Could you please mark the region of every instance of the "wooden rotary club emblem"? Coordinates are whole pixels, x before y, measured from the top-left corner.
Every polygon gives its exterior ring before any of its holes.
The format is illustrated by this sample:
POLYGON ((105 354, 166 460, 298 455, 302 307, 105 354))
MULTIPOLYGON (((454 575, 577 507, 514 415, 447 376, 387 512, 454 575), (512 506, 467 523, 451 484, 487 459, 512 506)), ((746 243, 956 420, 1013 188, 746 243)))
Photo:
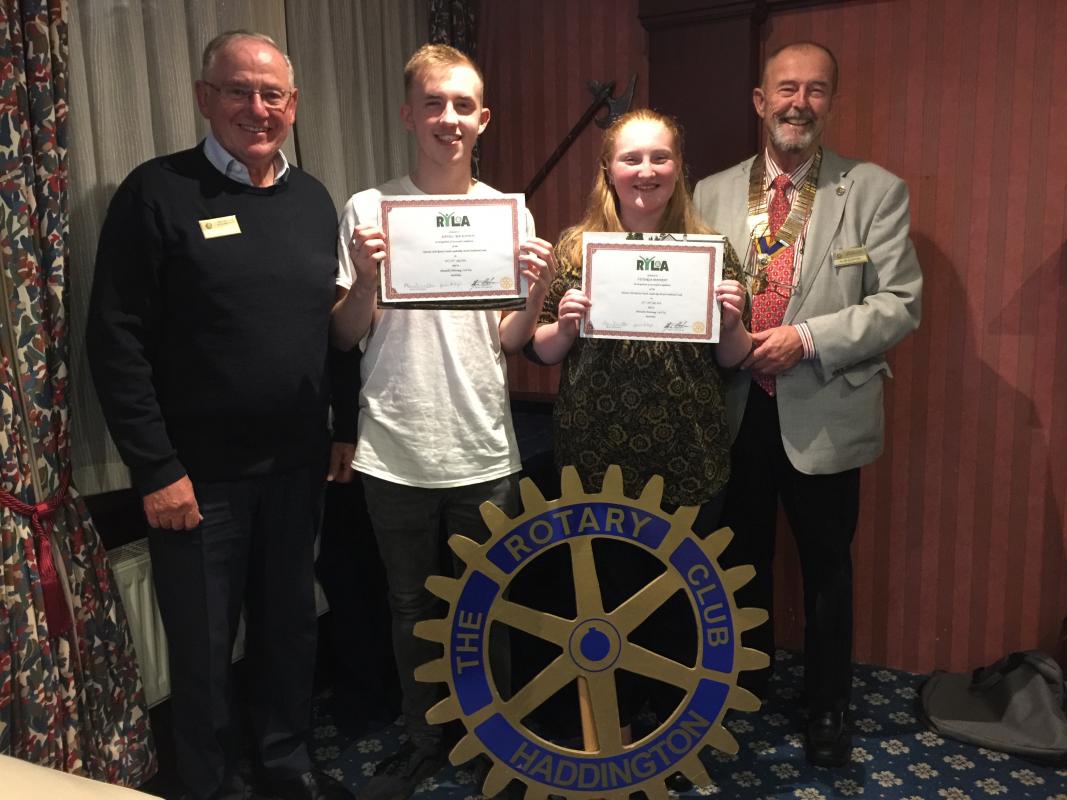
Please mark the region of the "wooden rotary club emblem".
POLYGON ((484 752, 493 762, 482 790, 487 797, 499 793, 516 777, 526 785, 526 798, 541 800, 551 795, 586 798, 625 798, 636 791, 667 800, 664 779, 679 770, 700 786, 710 782, 698 755, 706 745, 733 754, 739 745, 721 723, 728 708, 755 711, 760 700, 736 684, 739 672, 768 666, 768 655, 741 646, 740 634, 766 621, 766 610, 736 607, 733 593, 755 575, 751 565, 723 571, 716 561, 733 536, 723 528, 701 541, 690 529, 698 509, 685 506, 670 514, 661 509, 663 478, 654 476, 636 499, 625 496, 620 468, 608 468, 601 493, 586 493, 573 467, 562 470, 562 497, 547 502, 529 478, 520 483, 524 511, 513 519, 489 502, 482 505, 482 515, 492 535, 484 545, 455 534, 448 543, 467 568, 459 579, 431 577, 426 588, 450 604, 446 618, 418 623, 416 635, 443 644, 444 656, 421 666, 414 675, 419 681, 447 683, 451 694, 426 714, 432 724, 460 720, 468 731, 449 754, 453 764, 461 764, 484 752), (568 548, 575 582, 576 616, 570 620, 513 602, 506 597, 509 584, 531 560, 549 548, 568 548), (493 680, 488 652, 488 632, 492 624, 503 624, 549 642, 562 652, 543 669, 504 701, 493 680), (625 542, 657 557, 667 569, 609 612, 605 610, 592 551, 593 540, 605 537, 625 542), (684 695, 672 714, 645 737, 623 743, 616 687, 616 671, 623 670, 678 687, 684 695), (688 598, 697 640, 695 664, 688 665, 630 642, 627 636, 681 589, 688 598), (544 739, 524 724, 524 719, 573 680, 588 699, 592 720, 585 750, 575 750, 544 739))

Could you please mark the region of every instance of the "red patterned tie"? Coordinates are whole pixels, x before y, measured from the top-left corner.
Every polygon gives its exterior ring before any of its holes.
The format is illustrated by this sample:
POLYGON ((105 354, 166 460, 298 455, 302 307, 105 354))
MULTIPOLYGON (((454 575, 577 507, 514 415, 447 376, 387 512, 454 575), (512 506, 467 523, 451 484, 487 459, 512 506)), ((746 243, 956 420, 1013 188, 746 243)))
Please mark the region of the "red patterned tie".
MULTIPOLYGON (((783 320, 788 302, 786 287, 791 286, 794 257, 794 247, 790 246, 777 251, 766 268, 767 288, 752 298, 751 330, 757 332, 780 326, 783 320)), ((787 175, 781 174, 773 180, 774 192, 768 208, 770 232, 776 233, 788 216, 790 204, 786 194, 792 183, 787 175)), ((773 376, 754 376, 753 380, 771 396, 775 395, 775 380, 773 376)))

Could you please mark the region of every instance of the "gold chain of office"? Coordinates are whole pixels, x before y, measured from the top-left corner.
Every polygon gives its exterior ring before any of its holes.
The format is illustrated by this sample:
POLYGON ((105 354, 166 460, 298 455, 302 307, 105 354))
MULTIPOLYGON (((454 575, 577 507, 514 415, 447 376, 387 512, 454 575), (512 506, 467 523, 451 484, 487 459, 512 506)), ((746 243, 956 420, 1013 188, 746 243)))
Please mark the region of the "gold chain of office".
MULTIPOLYGON (((778 231, 767 231, 768 237, 784 243, 784 247, 791 247, 795 244, 809 217, 814 203, 822 157, 821 147, 817 152, 810 168, 792 204, 787 218, 778 231)), ((748 212, 750 220, 767 214, 766 168, 765 158, 757 157, 754 161, 750 174, 748 197, 748 212)), ((771 260, 769 256, 758 258, 760 272, 764 270, 771 260)), ((757 230, 752 230, 753 241, 759 238, 757 230)))

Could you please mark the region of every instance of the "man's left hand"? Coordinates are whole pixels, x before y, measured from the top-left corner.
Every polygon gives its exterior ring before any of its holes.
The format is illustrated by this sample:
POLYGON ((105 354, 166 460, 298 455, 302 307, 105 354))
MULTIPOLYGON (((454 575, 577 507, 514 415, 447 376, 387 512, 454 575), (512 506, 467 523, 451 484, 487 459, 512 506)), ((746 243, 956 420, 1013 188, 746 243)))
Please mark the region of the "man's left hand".
POLYGON ((777 375, 790 369, 800 361, 803 355, 803 344, 794 326, 788 325, 773 328, 752 334, 754 349, 741 365, 741 368, 764 376, 777 375))
POLYGON ((341 442, 332 442, 328 470, 326 478, 327 482, 344 483, 350 483, 353 477, 352 463, 356 448, 355 443, 341 442))

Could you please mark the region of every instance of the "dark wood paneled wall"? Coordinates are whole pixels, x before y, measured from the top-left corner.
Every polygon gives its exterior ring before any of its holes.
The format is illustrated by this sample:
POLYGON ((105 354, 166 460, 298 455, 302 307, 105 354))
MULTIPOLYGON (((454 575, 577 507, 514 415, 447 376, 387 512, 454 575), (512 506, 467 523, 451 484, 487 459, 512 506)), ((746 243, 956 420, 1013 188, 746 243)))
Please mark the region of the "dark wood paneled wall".
POLYGON ((757 4, 750 0, 640 0, 639 15, 645 28, 649 30, 650 98, 655 106, 678 117, 686 131, 690 187, 702 177, 737 162, 751 154, 758 130, 755 114, 738 113, 751 102, 751 75, 757 70, 759 57, 757 4))
MULTIPOLYGON (((1067 52, 1051 43, 1067 40, 1067 3, 1051 0, 862 0, 819 4, 677 0, 564 3, 520 0, 511 4, 488 3, 482 41, 491 92, 512 91, 494 102, 498 139, 484 150, 486 179, 517 191, 586 105, 581 81, 644 72, 645 39, 636 17, 643 12, 647 26, 651 104, 678 116, 689 132, 688 154, 695 173, 726 166, 759 146, 749 95, 761 54, 788 41, 813 38, 834 48, 841 66, 841 90, 825 143, 843 153, 877 162, 906 180, 912 195, 912 233, 926 277, 922 329, 894 351, 887 403, 888 445, 884 457, 863 472, 863 507, 856 545, 856 656, 862 660, 915 670, 972 668, 1013 649, 1037 647, 1052 651, 1067 607, 1067 52)), ((591 130, 531 205, 548 236, 578 217, 592 176, 598 135, 591 130)), ((783 536, 776 617, 783 642, 800 644, 799 582, 789 540, 783 536)), ((511 371, 519 391, 553 391, 546 373, 524 366, 511 371)))
MULTIPOLYGON (((481 141, 481 177, 499 190, 521 192, 592 102, 593 96, 586 87, 587 81, 616 82, 620 92, 634 74, 638 75, 633 107, 648 105, 647 36, 637 18, 637 0, 520 0, 516 2, 483 2, 477 55, 486 77, 488 104, 494 115, 481 141)), ((602 131, 591 122, 529 201, 539 235, 554 242, 560 231, 580 220, 596 172, 602 131)), ((509 378, 514 396, 544 397, 556 394, 559 370, 537 367, 520 357, 509 359, 509 378)))

